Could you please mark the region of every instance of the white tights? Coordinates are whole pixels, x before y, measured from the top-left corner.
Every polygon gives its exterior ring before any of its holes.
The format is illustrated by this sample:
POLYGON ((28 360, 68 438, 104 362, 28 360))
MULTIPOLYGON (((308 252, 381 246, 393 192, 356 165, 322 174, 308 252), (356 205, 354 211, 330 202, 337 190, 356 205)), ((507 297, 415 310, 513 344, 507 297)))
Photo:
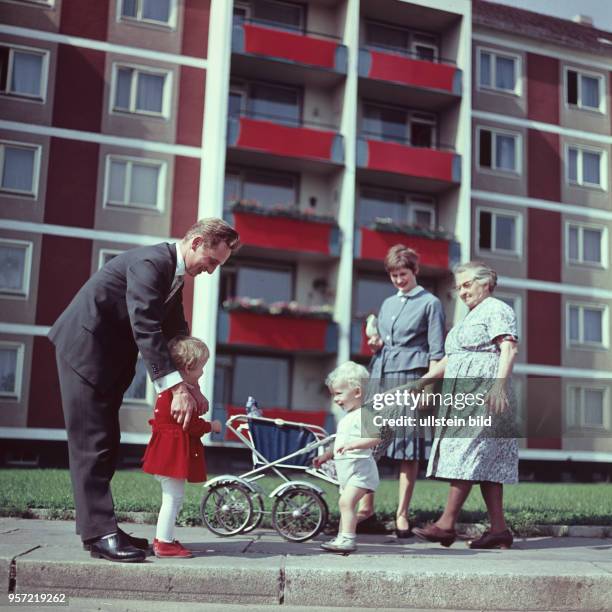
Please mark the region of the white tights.
POLYGON ((160 482, 162 490, 162 501, 157 522, 156 537, 159 541, 170 543, 174 542, 174 531, 176 518, 181 507, 184 495, 185 483, 185 479, 177 479, 169 477, 156 475, 155 478, 160 482))

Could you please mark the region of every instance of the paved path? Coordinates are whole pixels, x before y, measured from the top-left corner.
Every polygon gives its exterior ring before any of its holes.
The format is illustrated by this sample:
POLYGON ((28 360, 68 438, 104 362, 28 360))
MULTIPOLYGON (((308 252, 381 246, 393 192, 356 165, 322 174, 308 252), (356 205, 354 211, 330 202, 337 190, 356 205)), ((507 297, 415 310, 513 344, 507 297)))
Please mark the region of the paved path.
MULTIPOLYGON (((472 551, 461 541, 447 549, 413 539, 401 542, 390 536, 359 536, 359 552, 346 557, 320 552, 317 540, 298 545, 286 542, 273 532, 260 530, 246 536, 219 539, 203 528, 178 528, 176 537, 197 553, 194 559, 176 560, 150 558, 143 564, 122 564, 92 559, 80 546, 71 522, 0 518, 0 574, 11 592, 64 592, 71 598, 88 598, 94 609, 127 610, 141 607, 119 607, 121 600, 164 600, 168 611, 168 602, 207 602, 206 609, 234 609, 220 604, 251 604, 245 610, 254 610, 263 605, 308 606, 312 609, 336 607, 473 610, 612 610, 612 542, 608 539, 570 538, 537 538, 518 540, 510 551, 472 551), (107 601, 112 607, 92 604, 107 601)), ((154 526, 123 524, 126 531, 152 539, 154 526)))

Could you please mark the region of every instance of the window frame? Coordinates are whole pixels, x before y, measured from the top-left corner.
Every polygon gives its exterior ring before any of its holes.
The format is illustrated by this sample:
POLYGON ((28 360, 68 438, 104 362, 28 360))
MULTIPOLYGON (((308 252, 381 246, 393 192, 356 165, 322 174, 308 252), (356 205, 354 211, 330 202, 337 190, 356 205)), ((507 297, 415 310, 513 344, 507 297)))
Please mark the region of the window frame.
POLYGON ((237 295, 238 276, 241 268, 256 268, 289 273, 290 280, 290 291, 291 297, 289 301, 295 300, 297 285, 297 268, 293 262, 280 263, 268 260, 258 259, 249 259, 247 260, 236 260, 224 267, 222 273, 223 277, 221 290, 219 294, 219 307, 226 300, 243 298, 260 299, 256 296, 243 296, 237 295), (223 296, 223 281, 228 294, 223 296))
POLYGON ((566 408, 564 418, 566 428, 571 431, 590 430, 606 431, 611 429, 610 414, 610 397, 609 390, 606 386, 592 385, 587 385, 575 383, 569 383, 566 387, 566 408), (586 424, 584 416, 584 398, 586 390, 593 391, 599 391, 603 392, 602 407, 602 425, 586 424), (575 390, 580 390, 580 406, 577 407, 578 416, 577 420, 578 424, 572 423, 570 419, 570 411, 572 408, 577 409, 573 405, 572 395, 575 390))
POLYGON ((111 75, 111 83, 109 100, 110 104, 109 113, 113 115, 126 116, 135 116, 146 117, 169 120, 171 113, 172 90, 173 80, 173 69, 159 68, 127 62, 118 61, 112 62, 111 75), (118 77, 119 70, 124 68, 135 71, 135 74, 139 72, 145 72, 159 76, 164 75, 164 82, 162 94, 162 111, 158 113, 153 111, 144 111, 136 109, 137 89, 137 84, 138 78, 133 76, 130 85, 130 107, 128 110, 116 107, 116 100, 118 77))
POLYGON ((522 59, 521 55, 484 46, 477 46, 476 51, 476 57, 477 89, 484 92, 509 95, 521 98, 523 94, 522 79, 522 59), (491 86, 482 85, 481 60, 481 55, 483 52, 489 54, 495 60, 498 56, 514 60, 514 74, 515 86, 513 90, 496 87, 496 61, 492 62, 491 75, 491 86))
MULTIPOLYGON (((300 202, 301 188, 301 178, 300 173, 279 171, 273 169, 254 167, 239 167, 228 165, 225 170, 224 179, 224 187, 225 185, 225 178, 230 175, 238 178, 240 185, 240 196, 237 201, 244 200, 244 186, 248 176, 256 175, 273 177, 276 175, 280 177, 290 178, 293 184, 295 199, 294 206, 299 206, 300 202)), ((225 210, 229 206, 228 202, 223 201, 223 206, 225 210)), ((262 208, 266 208, 262 204, 262 208)))
POLYGON ((12 4, 31 6, 35 7, 37 6, 51 8, 55 8, 55 0, 0 0, 0 2, 6 2, 12 4))
POLYGON ((567 349, 602 350, 608 350, 610 345, 609 342, 609 309, 607 304, 592 302, 586 302, 567 300, 565 307, 565 336, 566 340, 565 344, 567 349), (588 342, 584 342, 584 309, 598 310, 602 312, 601 323, 601 327, 602 343, 588 342), (572 340, 570 334, 570 310, 572 307, 579 308, 578 330, 579 340, 572 340))
POLYGON ((476 128, 476 167, 479 172, 512 178, 518 178, 523 176, 523 136, 521 132, 516 132, 509 130, 486 126, 478 125, 476 128), (516 138, 515 151, 515 170, 508 170, 496 167, 497 135, 508 136, 512 136, 516 138), (481 152, 481 131, 486 131, 491 132, 491 167, 482 166, 480 162, 481 152))
POLYGON ((169 0, 170 6, 169 15, 169 19, 166 23, 159 21, 143 18, 142 15, 143 0, 136 0, 137 6, 136 13, 137 17, 125 16, 122 11, 125 0, 116 0, 116 21, 120 23, 123 22, 133 25, 158 28, 166 30, 176 30, 177 24, 178 5, 177 0, 169 0))
POLYGON ((12 79, 14 59, 13 58, 15 50, 42 56, 40 82, 40 96, 35 96, 27 94, 9 92, 9 90, 0 90, 0 98, 10 99, 29 102, 39 104, 45 104, 47 101, 47 95, 49 71, 49 64, 50 50, 41 48, 17 44, 12 43, 4 43, 0 45, 9 49, 9 53, 6 78, 7 89, 12 79))
POLYGON ((24 271, 22 281, 22 285, 23 291, 15 291, 0 288, 0 299, 12 299, 27 300, 30 294, 32 270, 33 250, 34 245, 32 241, 0 237, 0 244, 5 245, 15 245, 19 247, 25 247, 24 271))
POLYGON ((42 145, 28 142, 22 142, 0 139, 0 196, 19 197, 36 200, 38 198, 40 175, 40 171, 42 152, 42 145), (32 177, 32 192, 20 191, 22 190, 9 189, 2 187, 2 183, 4 168, 5 146, 16 148, 24 148, 34 150, 34 161, 32 177))
POLYGON ((571 110, 577 110, 590 112, 605 115, 606 113, 606 78, 604 74, 566 65, 563 68, 563 101, 566 109, 571 110), (581 76, 598 79, 598 89, 599 105, 597 108, 589 106, 585 106, 582 102, 582 94, 581 76), (568 73, 571 71, 577 73, 577 104, 572 104, 568 102, 568 73))
POLYGON ((97 270, 100 270, 107 262, 104 261, 104 255, 111 255, 116 256, 121 254, 125 252, 124 250, 115 249, 103 247, 99 249, 98 256, 98 261, 97 270))
POLYGON ((15 342, 0 340, 0 348, 16 349, 17 353, 16 363, 15 378, 14 393, 7 393, 0 390, 0 401, 12 401, 17 402, 21 401, 24 369, 25 344, 22 342, 15 342))
POLYGON ((565 220, 565 262, 567 265, 585 267, 596 269, 607 269, 609 264, 608 259, 608 226, 592 224, 571 220, 565 220), (599 263, 583 260, 583 250, 584 242, 583 235, 585 230, 599 230, 601 234, 600 248, 601 258, 599 263), (570 252, 570 231, 572 227, 578 229, 578 254, 580 259, 576 260, 571 259, 570 252))
POLYGON ((564 143, 564 161, 565 181, 566 187, 592 189, 608 192, 608 168, 607 170, 608 159, 607 150, 580 144, 570 143, 564 143), (599 167, 600 183, 598 184, 588 182, 584 182, 583 152, 599 154, 599 167), (570 179, 570 149, 575 149, 578 153, 576 173, 577 177, 575 182, 570 179))
POLYGON ((107 210, 117 210, 135 212, 141 214, 145 212, 160 214, 165 213, 165 199, 167 175, 167 161, 150 158, 140 158, 132 156, 117 155, 112 153, 106 155, 105 164, 105 171, 103 201, 103 208, 107 210), (126 182, 124 186, 124 194, 129 192, 131 187, 132 165, 154 166, 159 167, 157 196, 155 207, 129 203, 117 203, 109 201, 111 173, 111 168, 112 162, 127 162, 129 171, 126 170, 126 182))
POLYGON ((491 256, 508 258, 514 260, 523 258, 523 216, 522 212, 496 208, 488 206, 476 206, 476 239, 475 250, 478 255, 486 256, 491 256), (495 216, 498 215, 514 217, 516 222, 515 230, 517 249, 516 251, 509 251, 502 249, 498 249, 494 246, 496 241, 495 234, 495 216), (491 235, 491 249, 484 249, 480 247, 480 216, 481 212, 486 212, 492 214, 491 226, 492 230, 491 235))

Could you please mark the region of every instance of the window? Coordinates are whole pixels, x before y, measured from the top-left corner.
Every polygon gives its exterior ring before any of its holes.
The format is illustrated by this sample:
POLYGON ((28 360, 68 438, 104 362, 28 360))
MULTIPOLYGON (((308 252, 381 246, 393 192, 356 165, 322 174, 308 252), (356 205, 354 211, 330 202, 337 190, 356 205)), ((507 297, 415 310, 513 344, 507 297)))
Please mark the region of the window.
POLYGON ((416 147, 435 147, 437 142, 436 135, 437 120, 435 115, 407 110, 402 108, 369 104, 365 104, 362 121, 362 132, 366 135, 374 136, 383 140, 404 143, 416 147))
POLYGON ((106 249, 104 248, 99 250, 98 269, 100 269, 115 257, 124 251, 113 249, 106 249))
POLYGON ((46 94, 46 87, 48 67, 48 52, 24 47, 8 46, 0 45, 0 93, 5 95, 16 96, 37 101, 44 101, 46 94))
POLYGON ((371 22, 367 22, 365 32, 367 45, 376 48, 408 54, 425 61, 437 61, 438 57, 438 37, 429 34, 414 32, 406 28, 371 22))
POLYGON ((293 300, 293 276, 291 268, 255 266, 239 266, 236 271, 236 275, 234 297, 247 297, 255 299, 261 299, 268 304, 280 301, 287 302, 293 300))
POLYGON ((259 20, 286 28, 296 30, 303 30, 305 21, 304 6, 287 2, 283 2, 275 0, 253 0, 252 6, 255 20, 259 20))
POLYGON ((567 306, 567 332, 568 344, 571 346, 580 346, 598 348, 607 348, 608 344, 608 307, 594 304, 579 304, 569 303, 567 306))
POLYGON ((513 256, 521 255, 522 251, 522 218, 520 215, 504 211, 496 211, 489 209, 477 208, 478 240, 478 251, 513 256))
POLYGON ((480 169, 488 169, 501 172, 520 174, 520 134, 496 130, 480 128, 477 129, 479 150, 478 153, 478 164, 480 169))
POLYGON ((520 340, 522 336, 522 320, 521 297, 517 295, 513 295, 504 293, 501 293, 496 290, 494 296, 505 303, 512 308, 516 315, 517 321, 517 331, 519 339, 520 340))
POLYGON ((592 428, 609 428, 610 424, 609 420, 608 391, 606 387, 587 387, 571 385, 568 388, 568 402, 566 414, 566 423, 568 427, 573 429, 592 428))
POLYGON ((265 207, 291 207, 297 204, 298 177, 292 174, 246 170, 229 171, 225 178, 225 203, 230 203, 240 200, 251 200, 265 207))
POLYGON ((161 25, 174 27, 176 19, 176 0, 119 0, 120 6, 120 15, 122 19, 129 20, 156 25, 161 25))
POLYGON ((24 344, 2 342, 0 345, 0 397, 15 400, 19 400, 21 395, 22 377, 23 373, 24 344))
POLYGON ((479 88, 520 95, 520 85, 519 72, 520 60, 519 56, 493 51, 488 49, 478 48, 478 80, 479 88))
POLYGON ((0 239, 0 295, 5 296, 27 297, 29 292, 30 276, 32 253, 33 244, 30 242, 15 240, 0 239))
POLYGON ((388 219, 399 224, 408 224, 435 229, 436 224, 435 215, 435 203, 433 199, 427 197, 415 195, 399 191, 368 187, 361 187, 359 198, 358 221, 359 226, 369 226, 379 218, 388 219))
POLYGON ((372 313, 377 315, 384 300, 394 293, 394 289, 388 278, 380 277, 360 277, 357 280, 353 305, 355 318, 363 318, 372 313))
POLYGON ((233 7, 233 24, 239 24, 246 20, 250 18, 251 14, 251 9, 250 4, 243 2, 235 1, 233 7))
POLYGON ((5 193, 13 195, 23 195, 36 197, 38 189, 38 182, 41 146, 9 142, 0 142, 0 193, 5 193))
POLYGON ((565 78, 566 103, 570 106, 586 110, 592 110, 600 112, 605 112, 604 106, 605 95, 603 95, 605 81, 602 75, 580 72, 570 69, 565 69, 565 78))
POLYGON ((232 405, 244 406, 249 395, 256 398, 261 409, 275 407, 288 408, 290 404, 290 360, 285 358, 254 356, 236 356, 234 363, 234 369, 232 379, 231 401, 232 405))
POLYGON ((249 85, 249 95, 247 101, 247 111, 250 116, 263 119, 272 119, 276 122, 282 123, 288 125, 299 125, 301 117, 301 108, 299 91, 296 89, 276 86, 265 84, 254 83, 249 85))
POLYGON ((137 361, 134 379, 127 390, 124 395, 124 402, 131 403, 149 403, 149 380, 146 368, 142 358, 139 354, 137 361))
POLYGON ((607 267, 607 233, 606 228, 572 223, 566 223, 566 259, 570 264, 592 265, 600 267, 607 267))
POLYGON ((133 207, 143 209, 151 209, 157 211, 163 211, 164 207, 166 163, 155 160, 125 158, 113 156, 107 156, 106 173, 106 186, 105 207, 133 207))
POLYGON ((572 146, 566 148, 566 167, 567 179, 570 184, 575 185, 588 187, 605 188, 605 184, 603 177, 605 172, 604 151, 572 146))
POLYGON ((171 76, 170 72, 162 72, 147 68, 142 68, 113 64, 113 83, 112 110, 120 112, 133 113, 167 117, 169 113, 169 97, 171 76))

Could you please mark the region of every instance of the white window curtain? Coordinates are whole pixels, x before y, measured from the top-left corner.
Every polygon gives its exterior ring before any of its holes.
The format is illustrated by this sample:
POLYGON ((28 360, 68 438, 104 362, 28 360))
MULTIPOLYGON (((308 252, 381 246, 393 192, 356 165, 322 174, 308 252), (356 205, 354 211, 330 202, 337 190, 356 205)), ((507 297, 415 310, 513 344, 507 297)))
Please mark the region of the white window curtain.
POLYGON ((108 198, 110 202, 119 203, 124 203, 126 199, 125 191, 127 178, 127 162, 119 161, 112 161, 110 169, 109 192, 108 198))
POLYGON ((144 165, 132 163, 130 203, 149 206, 155 208, 157 204, 158 192, 159 167, 148 165, 144 165))
POLYGON ((7 394, 14 394, 16 390, 17 351, 18 352, 16 348, 8 348, 0 347, 0 392, 7 394))
POLYGON ((513 136, 498 134, 496 136, 496 167, 499 169, 514 171, 516 164, 516 138, 513 136))
POLYGON ((600 230, 584 228, 583 231, 583 258, 585 262, 594 263, 601 263, 601 251, 602 233, 600 230))
POLYGON ((583 163, 583 182, 598 185, 600 184, 600 155, 597 153, 582 151, 583 163))
POLYGON ((149 112, 161 113, 163 108, 163 100, 164 76, 145 73, 138 73, 136 106, 137 110, 149 112))
POLYGON ((599 79, 590 76, 580 75, 581 83, 581 104, 586 107, 599 109, 599 79))
POLYGON ((35 154, 35 150, 18 147, 14 147, 6 145, 4 148, 4 162, 2 170, 2 188, 6 189, 32 193, 33 189, 35 154))
POLYGON ((515 61, 513 58, 501 57, 496 57, 496 88, 510 91, 514 91, 516 83, 515 80, 515 61))
POLYGON ((41 96, 42 65, 43 59, 41 55, 17 50, 13 50, 13 65, 11 83, 11 91, 18 94, 39 97, 41 96))
POLYGON ((584 401, 583 422, 585 426, 603 426, 603 413, 604 393, 602 390, 594 389, 584 389, 584 401))
POLYGON ((160 187, 160 179, 161 167, 153 164, 140 164, 134 161, 115 159, 110 162, 110 174, 108 184, 108 202, 114 204, 144 206, 156 209, 158 202, 158 195, 160 187))
POLYGON ((513 217, 501 215, 495 215, 495 248, 497 249, 509 251, 516 251, 516 219, 513 217))
POLYGON ((24 284, 26 257, 26 247, 16 245, 0 244, 0 291, 15 292, 24 292, 24 284))
POLYGON ((162 23, 168 23, 170 16, 170 0, 142 0, 142 17, 149 20, 158 21, 162 23))
POLYGON ((602 312, 599 310, 585 308, 583 312, 584 320, 584 342, 602 343, 602 312))

